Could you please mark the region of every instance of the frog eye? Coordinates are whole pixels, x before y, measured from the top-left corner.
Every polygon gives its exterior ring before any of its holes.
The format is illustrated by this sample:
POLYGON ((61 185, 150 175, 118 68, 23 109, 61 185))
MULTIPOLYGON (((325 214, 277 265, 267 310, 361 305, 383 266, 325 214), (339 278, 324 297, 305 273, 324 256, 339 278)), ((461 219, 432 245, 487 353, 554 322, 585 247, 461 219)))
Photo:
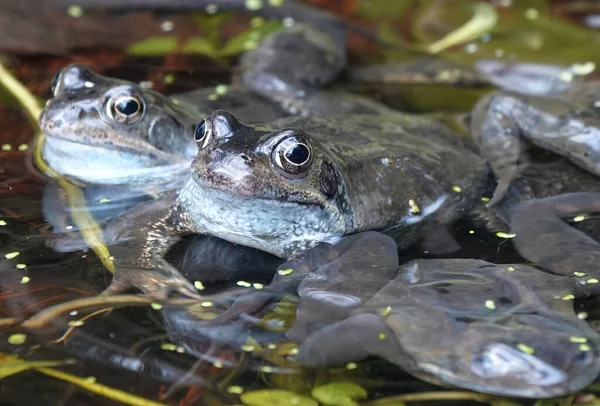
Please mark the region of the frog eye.
POLYGON ((209 144, 212 139, 212 127, 208 121, 202 120, 198 125, 195 130, 194 138, 199 148, 203 149, 209 144))
POLYGON ((59 89, 58 83, 59 85, 59 79, 62 71, 58 71, 60 72, 57 72, 53 79, 51 83, 51 88, 50 88, 53 95, 56 97, 58 93, 59 89))
POLYGON ((300 175, 305 173, 310 168, 312 161, 312 148, 308 138, 300 134, 296 133, 285 138, 276 145, 273 151, 273 160, 276 166, 287 174, 292 175, 300 175))
POLYGON ((132 124, 138 121, 142 117, 144 110, 144 103, 140 97, 129 95, 123 95, 111 98, 111 99, 107 105, 107 113, 114 121, 120 124, 132 124))

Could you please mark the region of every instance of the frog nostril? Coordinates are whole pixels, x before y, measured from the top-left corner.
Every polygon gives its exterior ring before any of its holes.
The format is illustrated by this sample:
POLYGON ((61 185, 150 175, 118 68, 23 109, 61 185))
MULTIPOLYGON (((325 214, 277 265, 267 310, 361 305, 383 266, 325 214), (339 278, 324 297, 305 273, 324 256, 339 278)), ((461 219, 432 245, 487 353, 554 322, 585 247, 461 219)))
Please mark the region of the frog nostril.
POLYGON ((243 159, 245 161, 250 161, 251 159, 248 155, 244 154, 243 154, 239 156, 242 158, 240 159, 243 159))

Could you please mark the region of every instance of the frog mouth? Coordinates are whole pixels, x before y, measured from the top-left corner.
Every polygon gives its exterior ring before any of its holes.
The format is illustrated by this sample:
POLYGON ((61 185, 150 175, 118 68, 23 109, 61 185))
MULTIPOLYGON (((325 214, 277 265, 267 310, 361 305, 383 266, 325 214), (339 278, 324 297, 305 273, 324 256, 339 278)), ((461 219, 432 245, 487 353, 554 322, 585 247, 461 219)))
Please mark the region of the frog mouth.
POLYGON ((91 148, 97 151, 101 149, 134 156, 143 156, 147 157, 158 164, 166 165, 189 161, 181 157, 159 150, 150 144, 136 140, 131 142, 121 139, 119 143, 105 141, 101 142, 89 137, 73 137, 44 131, 45 139, 45 144, 51 143, 56 148, 61 146, 65 148, 75 148, 79 149, 86 148, 91 148))
POLYGON ((39 120, 39 125, 43 132, 46 138, 46 142, 54 142, 56 147, 60 145, 67 148, 76 146, 78 150, 86 147, 91 147, 97 150, 111 150, 119 153, 128 154, 132 156, 147 156, 155 162, 162 161, 163 164, 174 164, 185 160, 185 158, 159 150, 156 147, 149 143, 137 138, 125 136, 117 132, 100 122, 94 125, 88 125, 83 129, 77 123, 74 127, 64 124, 61 118, 57 117, 50 117, 44 110, 39 120))
POLYGON ((43 146, 42 153, 44 161, 55 171, 64 176, 82 181, 86 183, 115 184, 144 184, 149 182, 158 183, 169 183, 189 173, 189 161, 182 159, 176 161, 160 159, 148 154, 141 154, 136 150, 130 152, 121 148, 100 148, 96 146, 55 137, 48 137, 43 146), (78 144, 76 148, 72 144, 78 144))
POLYGON ((324 202, 314 199, 310 199, 304 200, 279 197, 274 197, 246 190, 243 188, 236 188, 225 183, 218 183, 212 182, 192 171, 192 181, 205 190, 210 190, 228 197, 224 197, 224 201, 230 201, 232 197, 237 199, 250 200, 254 200, 270 202, 276 202, 277 204, 300 207, 318 207, 322 209, 325 208, 324 202))

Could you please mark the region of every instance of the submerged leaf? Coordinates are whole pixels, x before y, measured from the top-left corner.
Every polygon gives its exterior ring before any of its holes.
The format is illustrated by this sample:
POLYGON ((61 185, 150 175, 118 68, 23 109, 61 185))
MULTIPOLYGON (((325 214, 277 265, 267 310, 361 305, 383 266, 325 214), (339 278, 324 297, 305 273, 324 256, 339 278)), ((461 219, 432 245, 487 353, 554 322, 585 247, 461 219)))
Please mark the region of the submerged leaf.
POLYGON ((362 400, 367 398, 367 391, 359 385, 352 382, 334 382, 322 385, 313 388, 311 395, 323 405, 332 406, 359 406, 355 399, 359 399, 362 400))
POLYGON ((285 406, 289 405, 302 406, 318 406, 317 402, 314 400, 305 396, 292 392, 284 390, 273 390, 268 389, 264 390, 259 390, 245 393, 240 396, 243 403, 249 406, 285 406))

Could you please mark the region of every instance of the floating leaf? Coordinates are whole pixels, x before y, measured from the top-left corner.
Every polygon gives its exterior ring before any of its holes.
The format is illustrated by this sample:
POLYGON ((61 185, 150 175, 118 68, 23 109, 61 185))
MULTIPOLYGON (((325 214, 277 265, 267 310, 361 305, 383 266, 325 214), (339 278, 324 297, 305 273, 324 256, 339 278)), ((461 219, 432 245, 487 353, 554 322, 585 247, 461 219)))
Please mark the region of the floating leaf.
POLYGON ((308 397, 292 392, 284 390, 273 390, 267 389, 265 390, 259 390, 245 393, 240 396, 243 403, 249 406, 285 406, 289 405, 300 406, 318 406, 316 401, 308 397))
POLYGON ((329 406, 358 406, 358 403, 354 400, 357 399, 362 400, 367 398, 367 391, 359 385, 351 382, 334 382, 322 385, 313 388, 311 395, 322 404, 329 406))

